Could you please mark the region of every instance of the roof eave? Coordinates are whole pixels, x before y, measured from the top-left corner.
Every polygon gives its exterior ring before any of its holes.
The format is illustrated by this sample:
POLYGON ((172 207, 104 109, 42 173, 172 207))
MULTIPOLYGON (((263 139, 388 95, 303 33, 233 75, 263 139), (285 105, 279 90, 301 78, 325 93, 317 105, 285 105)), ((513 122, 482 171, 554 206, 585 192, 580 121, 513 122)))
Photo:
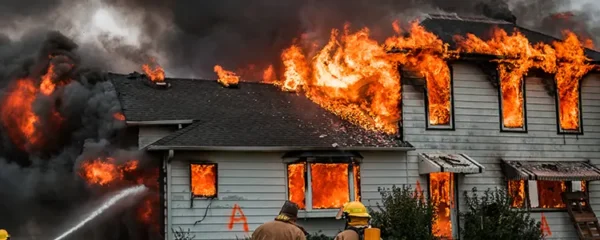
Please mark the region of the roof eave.
POLYGON ((170 125, 187 124, 191 124, 195 121, 191 119, 186 119, 184 120, 165 120, 145 121, 126 121, 126 124, 131 126, 135 126, 154 125, 170 125))
POLYGON ((145 148, 147 151, 163 151, 167 150, 186 151, 222 151, 265 152, 297 151, 321 151, 325 150, 356 151, 385 151, 389 152, 394 151, 412 151, 416 149, 412 146, 400 147, 302 147, 280 146, 171 146, 151 145, 145 148))

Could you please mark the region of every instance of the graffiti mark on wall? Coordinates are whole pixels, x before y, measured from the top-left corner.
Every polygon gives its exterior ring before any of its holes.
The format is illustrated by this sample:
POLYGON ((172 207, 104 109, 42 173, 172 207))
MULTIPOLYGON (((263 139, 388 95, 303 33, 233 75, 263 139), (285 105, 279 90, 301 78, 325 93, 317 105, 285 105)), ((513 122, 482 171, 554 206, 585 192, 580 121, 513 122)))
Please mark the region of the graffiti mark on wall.
POLYGON ((232 211, 229 222, 228 229, 231 230, 232 230, 235 224, 235 223, 242 222, 243 224, 243 228, 245 232, 249 232, 249 228, 248 226, 247 219, 244 214, 242 210, 238 204, 235 204, 232 210, 232 211), (237 213, 239 213, 239 217, 238 215, 237 213))
POLYGON ((552 233, 548 224, 545 216, 544 213, 541 213, 541 229, 543 236, 552 236, 552 233))
POLYGON ((187 232, 185 232, 180 226, 178 230, 171 229, 175 240, 191 240, 195 239, 195 235, 193 235, 189 232, 192 231, 188 228, 187 232))

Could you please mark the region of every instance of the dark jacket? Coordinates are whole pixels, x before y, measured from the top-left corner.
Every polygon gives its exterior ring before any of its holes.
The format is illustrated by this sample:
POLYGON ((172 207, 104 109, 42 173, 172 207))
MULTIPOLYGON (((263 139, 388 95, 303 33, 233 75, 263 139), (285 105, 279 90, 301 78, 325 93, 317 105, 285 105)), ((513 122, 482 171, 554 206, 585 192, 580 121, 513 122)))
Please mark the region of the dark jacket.
POLYGON ((253 240, 306 240, 304 232, 297 226, 293 223, 279 220, 273 220, 275 221, 268 222, 260 226, 253 232, 252 237, 253 240))

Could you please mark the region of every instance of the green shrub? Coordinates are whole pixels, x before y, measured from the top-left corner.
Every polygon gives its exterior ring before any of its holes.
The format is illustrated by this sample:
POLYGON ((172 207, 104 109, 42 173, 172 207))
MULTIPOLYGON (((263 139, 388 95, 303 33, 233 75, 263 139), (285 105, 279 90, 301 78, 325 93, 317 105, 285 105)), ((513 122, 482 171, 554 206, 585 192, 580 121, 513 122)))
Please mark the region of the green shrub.
POLYGON ((310 234, 305 238, 308 240, 332 240, 335 238, 327 236, 323 234, 321 230, 320 230, 316 233, 310 234))
POLYGON ((434 213, 434 209, 430 201, 422 197, 418 198, 415 197, 415 191, 409 186, 398 187, 394 186, 390 189, 380 188, 378 190, 381 196, 381 203, 376 204, 376 210, 369 207, 369 211, 372 217, 371 223, 373 227, 380 228, 381 232, 381 238, 388 240, 414 240, 412 239, 426 240, 437 239, 431 232, 431 227, 435 219, 434 213))
POLYGON ((497 239, 537 240, 542 239, 541 224, 530 217, 529 212, 519 211, 510 208, 511 200, 505 189, 497 189, 493 191, 489 189, 485 191, 483 195, 479 197, 477 193, 477 189, 473 187, 471 197, 466 190, 464 194, 468 211, 461 213, 462 221, 464 225, 461 232, 464 240, 497 239))

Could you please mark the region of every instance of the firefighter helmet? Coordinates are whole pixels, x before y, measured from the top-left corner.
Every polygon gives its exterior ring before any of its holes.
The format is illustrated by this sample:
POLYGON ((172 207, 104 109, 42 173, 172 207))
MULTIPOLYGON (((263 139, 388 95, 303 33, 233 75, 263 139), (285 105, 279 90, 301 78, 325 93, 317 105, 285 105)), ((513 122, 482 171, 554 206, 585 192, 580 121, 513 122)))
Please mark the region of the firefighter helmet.
POLYGON ((342 214, 346 213, 345 214, 350 217, 361 217, 370 218, 370 216, 368 213, 366 208, 361 202, 357 201, 352 201, 354 202, 349 202, 345 204, 344 205, 340 210, 337 217, 335 218, 340 219, 342 215, 342 214))
POLYGON ((0 229, 0 240, 6 240, 10 238, 10 236, 8 232, 4 229, 0 229))

